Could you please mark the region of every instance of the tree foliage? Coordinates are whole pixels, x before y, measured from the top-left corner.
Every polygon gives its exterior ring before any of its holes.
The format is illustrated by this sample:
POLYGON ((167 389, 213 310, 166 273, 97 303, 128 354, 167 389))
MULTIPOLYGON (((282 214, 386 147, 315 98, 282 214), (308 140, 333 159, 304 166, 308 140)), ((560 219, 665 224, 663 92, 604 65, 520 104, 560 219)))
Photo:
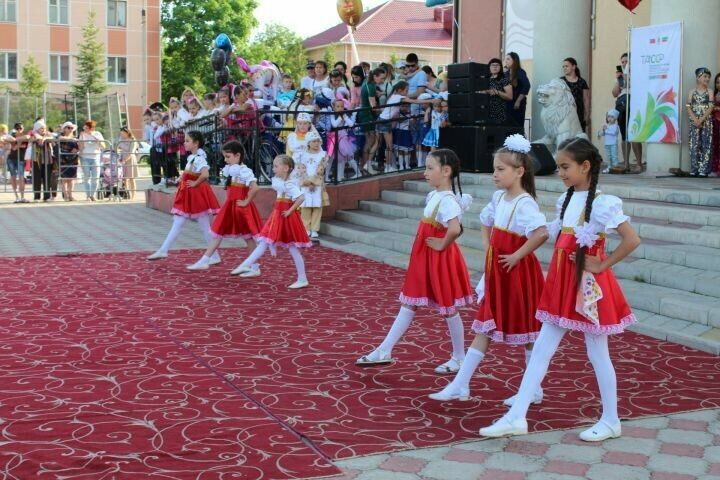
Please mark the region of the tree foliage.
POLYGON ((48 83, 45 79, 41 70, 35 59, 31 54, 22 68, 21 75, 21 79, 19 85, 20 93, 31 96, 41 96, 47 87, 48 83))
POLYGON ((336 56, 336 44, 329 44, 326 48, 324 52, 323 59, 328 66, 328 72, 332 69, 335 62, 336 56))
MULTIPOLYGON (((162 89, 163 97, 178 96, 186 86, 193 88, 197 93, 217 90, 210 62, 214 39, 221 33, 226 33, 230 38, 237 53, 246 42, 251 30, 256 24, 253 12, 257 5, 257 0, 167 0, 162 3, 161 21, 163 30, 162 89)), ((238 67, 234 63, 230 66, 233 77, 237 78, 238 67)))
POLYGON ((104 43, 97 38, 100 30, 96 24, 96 10, 90 9, 88 15, 88 21, 82 28, 82 41, 79 47, 79 54, 75 56, 77 67, 76 83, 72 85, 71 90, 74 95, 79 96, 84 96, 87 94, 103 94, 107 89, 106 76, 107 66, 104 49, 104 43))
POLYGON ((250 65, 256 64, 263 60, 268 60, 277 64, 283 72, 293 77, 297 82, 305 73, 305 61, 303 46, 301 37, 284 26, 277 24, 268 24, 263 31, 256 35, 251 44, 238 50, 238 55, 243 57, 250 65))

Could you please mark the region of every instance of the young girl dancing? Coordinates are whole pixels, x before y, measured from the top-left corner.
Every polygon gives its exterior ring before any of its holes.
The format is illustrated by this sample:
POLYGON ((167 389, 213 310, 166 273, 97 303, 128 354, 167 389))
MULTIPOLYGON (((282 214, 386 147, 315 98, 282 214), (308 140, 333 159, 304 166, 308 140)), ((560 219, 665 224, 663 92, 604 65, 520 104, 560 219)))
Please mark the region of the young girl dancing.
POLYGON ((424 215, 420 222, 411 253, 407 273, 399 298, 401 305, 399 313, 383 342, 372 352, 359 358, 355 363, 360 367, 393 363, 392 349, 409 327, 413 319, 417 306, 427 306, 436 310, 446 319, 450 333, 453 353, 451 359, 434 369, 437 374, 450 374, 458 371, 465 357, 464 331, 461 319, 456 309, 471 303, 473 298, 467 267, 461 251, 455 241, 462 232, 461 220, 462 212, 467 209, 472 201, 471 196, 462 194, 459 181, 460 161, 452 150, 440 149, 428 156, 424 175, 426 180, 434 189, 427 197, 424 215), (459 194, 454 193, 456 181, 459 194))
MULTIPOLYGON (((169 250, 179 234, 185 222, 189 219, 196 219, 199 224, 208 243, 212 240, 210 233, 210 215, 219 211, 220 206, 211 188, 207 182, 209 175, 209 167, 205 153, 202 149, 204 142, 201 132, 197 131, 190 131, 185 136, 184 146, 190 154, 177 191, 171 212, 173 216, 173 224, 162 246, 154 253, 146 258, 150 260, 157 260, 167 258, 169 250)), ((220 256, 216 251, 209 261, 210 266, 220 262, 220 256)))
POLYGON ((294 162, 292 158, 286 155, 278 155, 273 162, 273 171, 272 188, 277 192, 277 198, 273 211, 256 238, 258 245, 249 257, 233 270, 232 275, 240 274, 241 277, 255 277, 260 275, 260 270, 252 268, 269 247, 274 257, 276 252, 275 246, 282 246, 287 248, 294 261, 297 273, 297 280, 287 288, 296 289, 307 287, 309 283, 306 276, 304 262, 299 248, 307 248, 313 246, 304 227, 298 210, 303 202, 304 197, 297 184, 290 180, 290 176, 294 168, 294 162))
POLYGON ((570 329, 584 332, 588 356, 595 372, 602 401, 602 415, 598 423, 579 434, 583 441, 600 441, 621 436, 621 428, 617 410, 617 386, 616 375, 608 352, 608 335, 621 333, 626 326, 636 321, 611 268, 639 246, 640 240, 622 210, 622 201, 617 197, 600 193, 597 186, 602 160, 598 151, 587 139, 568 139, 559 145, 556 159, 560 177, 568 188, 557 202, 558 218, 548 226, 552 234, 559 232, 536 317, 543 323, 518 393, 510 410, 493 425, 480 429, 480 435, 490 437, 524 434, 528 431, 526 413, 533 396, 546 374, 549 363, 565 333, 570 329), (621 236, 621 244, 607 257, 605 253, 605 234, 615 230, 621 236))
MULTIPOLYGON (((226 178, 226 186, 227 194, 225 202, 210 227, 210 234, 213 238, 201 259, 185 268, 192 270, 207 270, 210 266, 212 257, 224 238, 244 238, 251 252, 257 247, 253 238, 259 234, 262 224, 261 218, 253 200, 259 189, 253 171, 244 164, 242 155, 244 151, 242 144, 237 141, 231 141, 222 146, 222 152, 226 165, 221 172, 226 178)), ((259 265, 255 264, 251 267, 259 273, 259 265)))
MULTIPOLYGON (((430 395, 431 399, 443 401, 456 399, 469 400, 469 380, 488 351, 490 341, 514 345, 525 345, 526 363, 530 359, 532 343, 538 336, 541 324, 535 317, 536 310, 544 282, 541 266, 533 252, 547 240, 546 220, 535 200, 535 188, 532 162, 528 155, 531 143, 521 135, 517 134, 506 138, 503 147, 494 154, 494 183, 502 190, 495 192, 490 203, 481 211, 482 235, 486 253, 485 272, 478 288, 479 306, 472 328, 476 336, 455 379, 441 391, 430 395)), ((533 397, 533 403, 539 403, 542 399, 542 390, 538 389, 533 397)))

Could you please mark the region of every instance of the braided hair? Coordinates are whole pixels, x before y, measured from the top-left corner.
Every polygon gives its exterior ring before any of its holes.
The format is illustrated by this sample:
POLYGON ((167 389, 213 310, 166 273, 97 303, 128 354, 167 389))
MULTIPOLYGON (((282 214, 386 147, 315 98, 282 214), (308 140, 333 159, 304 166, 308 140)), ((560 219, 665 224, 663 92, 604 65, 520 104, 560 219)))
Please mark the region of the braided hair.
MULTIPOLYGON (((583 222, 589 222, 591 217, 592 205, 595 198, 602 160, 601 156, 597 149, 592 143, 585 139, 579 138, 565 140, 558 147, 558 152, 562 151, 577 163, 581 164, 588 160, 590 165, 590 169, 588 173, 590 182, 584 212, 583 222)), ((576 246, 575 265, 576 263, 576 287, 579 287, 584 270, 585 264, 586 247, 576 246)), ((560 222, 562 223, 566 209, 575 190, 572 185, 566 192, 566 197, 561 208, 560 217, 560 222)))
MULTIPOLYGON (((222 148, 222 151, 235 155, 240 155, 240 160, 239 164, 243 164, 243 159, 245 152, 242 144, 236 140, 232 140, 225 143, 222 148)), ((231 186, 232 180, 232 176, 228 175, 225 182, 225 189, 231 186)))
MULTIPOLYGON (((451 185, 453 194, 457 195, 458 193, 462 198, 462 190, 460 182, 460 161, 458 156, 453 150, 447 149, 437 149, 429 154, 428 158, 432 157, 437 161, 440 167, 447 166, 451 167, 451 185), (457 191, 456 188, 456 182, 457 184, 457 191)), ((463 231, 462 223, 460 226, 461 230, 460 234, 462 235, 463 231)))

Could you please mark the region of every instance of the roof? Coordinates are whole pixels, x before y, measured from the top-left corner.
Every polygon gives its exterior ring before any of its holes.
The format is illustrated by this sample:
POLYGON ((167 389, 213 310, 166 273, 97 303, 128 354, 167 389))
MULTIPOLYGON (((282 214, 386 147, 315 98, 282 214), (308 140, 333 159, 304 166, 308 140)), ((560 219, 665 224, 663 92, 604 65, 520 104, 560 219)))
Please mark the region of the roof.
MULTIPOLYGON (((357 44, 386 44, 432 48, 452 48, 452 36, 444 27, 443 22, 434 20, 434 9, 426 7, 422 2, 406 0, 389 0, 389 1, 364 13, 354 35, 357 44)), ((335 43, 350 43, 347 27, 343 22, 333 27, 305 40, 303 44, 305 49, 311 49, 335 43)))

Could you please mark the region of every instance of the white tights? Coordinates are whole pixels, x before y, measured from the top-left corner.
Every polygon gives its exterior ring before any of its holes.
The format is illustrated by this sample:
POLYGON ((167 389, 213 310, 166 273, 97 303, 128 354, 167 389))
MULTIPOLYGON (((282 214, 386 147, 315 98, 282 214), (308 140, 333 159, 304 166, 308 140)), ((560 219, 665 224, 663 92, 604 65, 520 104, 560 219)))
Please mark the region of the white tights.
MULTIPOLYGON (((522 380, 518 394, 513 405, 505 416, 512 421, 525 418, 534 393, 539 388, 546 373, 551 360, 567 330, 551 324, 543 323, 540 334, 534 345, 528 366, 522 380)), ((602 415, 601 420, 611 425, 619 424, 619 419, 617 411, 617 385, 616 374, 609 355, 607 335, 593 335, 586 332, 585 339, 588 357, 594 369, 600 392, 602 403, 602 415)))
MULTIPOLYGON (((288 246, 288 250, 294 262, 296 268, 298 281, 307 281, 304 262, 303 258, 299 250, 296 246, 288 246)), ((263 241, 259 241, 257 246, 247 259, 243 261, 241 265, 249 268, 256 263, 264 254, 268 248, 268 244, 263 241)))
MULTIPOLYGON (((178 215, 173 215, 173 224, 165 240, 159 250, 161 252, 167 253, 179 235, 182 228, 185 223, 189 219, 186 217, 178 215)), ((209 215, 204 215, 196 219, 202 231, 207 243, 210 244, 212 237, 210 233, 210 220, 209 215)))

